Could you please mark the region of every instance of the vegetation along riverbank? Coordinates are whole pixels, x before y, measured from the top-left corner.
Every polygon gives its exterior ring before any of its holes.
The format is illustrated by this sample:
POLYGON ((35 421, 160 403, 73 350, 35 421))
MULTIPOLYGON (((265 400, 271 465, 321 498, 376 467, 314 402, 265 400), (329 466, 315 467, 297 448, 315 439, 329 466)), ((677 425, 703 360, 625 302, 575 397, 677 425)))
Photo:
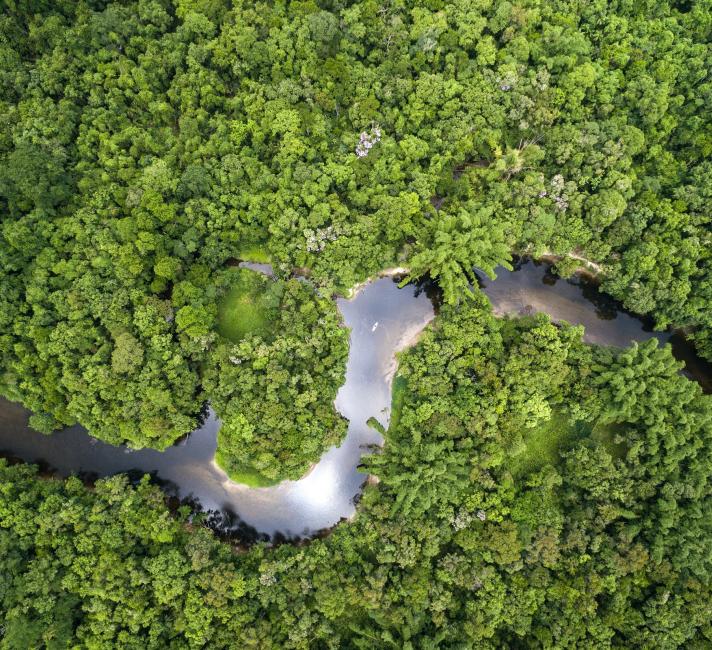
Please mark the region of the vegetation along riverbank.
MULTIPOLYGON (((678 328, 712 361, 712 111, 712 0, 575 1, 571 0, 299 0, 267 3, 230 0, 6 0, 0 13, 0 396, 29 408, 32 428, 61 436, 42 439, 73 468, 60 442, 90 434, 80 451, 106 469, 119 462, 103 442, 149 469, 172 455, 176 440, 201 452, 204 464, 183 466, 183 487, 210 485, 213 510, 241 525, 240 512, 267 526, 266 510, 283 521, 316 521, 320 507, 356 516, 308 544, 255 544, 238 552, 212 534, 210 516, 188 505, 166 510, 163 493, 145 478, 106 475, 88 489, 78 477, 42 481, 32 465, 0 463, 0 648, 396 648, 424 650, 439 648, 708 648, 712 643, 712 399, 681 371, 663 330, 678 328), (583 300, 574 309, 585 331, 553 313, 572 286, 547 273, 539 280, 561 285, 549 303, 555 324, 530 296, 517 316, 497 317, 482 292, 498 293, 492 274, 518 266, 511 251, 553 255, 563 277, 584 266, 601 280, 594 319, 583 300), (433 313, 415 295, 435 284, 442 300, 437 317, 414 346, 401 354, 392 396, 383 351, 402 334, 397 319, 362 322, 342 295, 385 269, 409 270, 401 293, 389 279, 383 295, 405 320, 433 313), (658 333, 631 344, 632 316, 611 308, 605 295, 650 318, 658 333), (326 471, 318 459, 343 449, 364 471, 326 471), (361 410, 341 397, 348 362, 361 410), (349 359, 346 324, 361 337, 363 354, 349 359), (237 259, 272 265, 274 278, 234 265, 237 259), (376 451, 369 416, 381 422, 386 444, 376 451), (292 269, 308 270, 309 283, 289 277, 292 269)), ((521 296, 503 295, 497 314, 521 296)))

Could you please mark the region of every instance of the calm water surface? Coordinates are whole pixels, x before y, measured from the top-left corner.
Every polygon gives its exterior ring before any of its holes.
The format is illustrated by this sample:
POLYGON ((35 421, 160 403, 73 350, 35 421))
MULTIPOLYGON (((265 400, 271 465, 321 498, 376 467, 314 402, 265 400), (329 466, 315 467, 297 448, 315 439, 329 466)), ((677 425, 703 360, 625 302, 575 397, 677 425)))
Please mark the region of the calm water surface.
POLYGON ((162 452, 146 449, 135 451, 107 444, 92 438, 79 425, 46 437, 27 428, 28 412, 19 405, 4 401, 0 402, 0 451, 26 461, 42 460, 63 476, 78 472, 103 476, 134 470, 144 473, 155 472, 160 480, 167 481, 169 490, 181 497, 195 497, 204 509, 227 513, 227 521, 219 521, 223 526, 241 522, 244 534, 244 524, 268 535, 279 533, 287 538, 302 537, 332 526, 342 518, 351 516, 355 509, 354 499, 366 477, 357 470, 365 445, 379 444, 382 437, 365 423, 372 416, 388 426, 391 380, 395 367, 394 354, 416 336, 434 316, 433 304, 420 289, 410 286, 400 289, 392 279, 382 278, 369 284, 351 300, 339 299, 338 306, 351 333, 346 379, 336 398, 335 406, 349 421, 348 433, 342 445, 328 450, 309 474, 300 481, 286 481, 271 488, 252 488, 231 482, 213 461, 219 422, 211 411, 203 426, 177 445, 162 452))
MULTIPOLYGON (((342 445, 329 450, 306 477, 298 481, 287 481, 271 488, 251 488, 233 483, 213 462, 219 423, 210 411, 202 427, 167 451, 144 450, 134 451, 97 441, 77 426, 46 437, 27 428, 27 411, 18 405, 0 399, 0 452, 28 462, 42 461, 62 477, 76 472, 98 477, 129 471, 136 475, 151 473, 174 495, 199 501, 201 509, 214 512, 214 524, 221 529, 233 528, 246 538, 281 536, 287 538, 306 537, 352 515, 365 476, 356 469, 367 446, 381 443, 381 436, 365 423, 373 416, 386 427, 389 419, 391 381, 395 368, 395 353, 411 344, 434 315, 433 304, 422 288, 409 285, 400 290, 394 280, 385 277, 368 284, 354 298, 337 300, 346 325, 351 329, 350 351, 345 382, 337 396, 335 407, 350 421, 348 433, 342 445)), ((585 340, 593 343, 622 346, 654 336, 662 342, 670 341, 677 357, 686 360, 688 372, 710 390, 710 366, 696 357, 682 337, 651 332, 647 324, 624 311, 612 300, 598 294, 596 288, 580 280, 566 281, 553 277, 547 265, 525 261, 512 272, 499 268, 497 281, 481 278, 481 285, 497 314, 547 312, 555 319, 585 325, 585 340)))

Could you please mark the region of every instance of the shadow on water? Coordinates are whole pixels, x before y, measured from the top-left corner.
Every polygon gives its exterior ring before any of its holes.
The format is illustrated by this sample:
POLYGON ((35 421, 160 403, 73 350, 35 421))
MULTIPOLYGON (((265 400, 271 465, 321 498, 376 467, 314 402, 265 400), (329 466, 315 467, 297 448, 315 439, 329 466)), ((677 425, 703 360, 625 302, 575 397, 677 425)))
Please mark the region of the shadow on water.
POLYGON ((229 504, 225 504, 220 510, 212 510, 202 513, 201 518, 203 524, 214 532, 218 537, 247 546, 260 542, 270 542, 270 536, 265 533, 261 533, 254 527, 246 523, 232 508, 229 504))
MULTIPOLYGON (((383 278, 373 281, 349 300, 340 297, 337 302, 346 326, 350 328, 350 349, 345 382, 338 394, 334 406, 350 423, 344 443, 327 451, 309 474, 300 481, 287 481, 271 488, 254 488, 232 483, 213 462, 219 421, 205 406, 201 427, 162 452, 149 449, 135 450, 112 446, 92 438, 78 425, 47 437, 28 428, 28 412, 17 404, 0 399, 0 448, 11 462, 37 463, 43 476, 77 475, 89 486, 99 478, 123 472, 134 485, 146 475, 165 492, 169 509, 188 514, 189 520, 209 528, 222 538, 244 546, 260 542, 299 544, 328 534, 335 526, 354 515, 366 478, 359 468, 362 456, 378 447, 383 437, 367 423, 374 417, 387 428, 390 411, 394 353, 411 343, 443 303, 438 285, 428 277, 399 289, 397 279, 383 278)), ((554 321, 564 321, 585 326, 584 339, 592 343, 622 347, 655 336, 661 343, 670 342, 674 356, 686 362, 686 373, 696 379, 707 393, 712 389, 712 368, 697 355, 681 333, 652 332, 652 322, 629 313, 618 302, 599 292, 596 283, 582 276, 564 280, 555 275, 551 265, 522 258, 514 260, 514 271, 498 268, 495 282, 478 273, 478 283, 489 298, 495 314, 549 313, 554 321)))
MULTIPOLYGON (((411 283, 414 289, 414 297, 419 298, 422 296, 426 297, 432 305, 436 315, 438 314, 443 303, 443 293, 436 281, 427 274, 411 283)), ((398 278, 393 281, 399 282, 398 278)))
POLYGON ((225 504, 220 510, 201 511, 196 509, 196 516, 200 518, 201 523, 211 530, 221 539, 247 548, 257 543, 263 543, 275 546, 286 544, 297 545, 306 543, 316 538, 324 538, 332 531, 335 526, 345 520, 345 517, 332 526, 316 530, 305 529, 301 535, 278 531, 274 532, 270 535, 259 531, 255 527, 250 525, 239 516, 229 504, 225 504))
MULTIPOLYGON (((610 296, 600 292, 598 286, 594 283, 584 278, 574 277, 566 281, 581 288, 582 295, 594 308, 597 317, 602 320, 614 320, 620 312, 630 313, 621 306, 621 304, 616 301, 610 296)), ((652 331, 652 328, 647 331, 652 331)))
POLYGON ((179 508, 187 497, 193 499, 190 508, 205 513, 201 522, 222 537, 236 540, 243 544, 269 540, 273 543, 296 543, 324 533, 355 512, 354 495, 359 494, 366 477, 358 468, 365 446, 380 444, 380 435, 368 426, 369 417, 387 420, 390 403, 390 383, 394 353, 422 329, 433 316, 433 308, 427 295, 433 295, 436 286, 428 281, 401 289, 389 278, 381 278, 371 283, 350 300, 338 299, 338 306, 350 331, 350 349, 345 382, 338 392, 335 406, 349 421, 348 433, 342 444, 327 451, 309 474, 299 481, 286 481, 274 487, 253 489, 232 482, 214 462, 217 432, 220 424, 213 412, 206 411, 202 427, 163 452, 149 449, 134 450, 108 445, 89 436, 81 427, 75 426, 47 437, 28 428, 28 413, 19 405, 0 401, 0 449, 28 463, 46 459, 43 469, 48 475, 65 476, 79 473, 88 481, 120 473, 125 473, 134 484, 146 474, 167 493, 171 508, 179 508))

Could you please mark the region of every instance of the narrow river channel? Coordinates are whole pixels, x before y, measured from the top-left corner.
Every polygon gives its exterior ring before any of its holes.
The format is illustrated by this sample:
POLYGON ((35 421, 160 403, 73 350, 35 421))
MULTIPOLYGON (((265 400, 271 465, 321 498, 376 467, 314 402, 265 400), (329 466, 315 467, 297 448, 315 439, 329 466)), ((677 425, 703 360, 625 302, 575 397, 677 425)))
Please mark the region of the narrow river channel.
MULTIPOLYGON (((329 450, 305 478, 268 488, 251 488, 231 482, 213 462, 219 423, 210 412, 202 427, 178 444, 162 452, 147 449, 135 451, 97 441, 78 426, 45 437, 27 427, 28 412, 20 406, 0 399, 0 454, 31 462, 40 461, 61 476, 78 473, 90 476, 105 476, 129 471, 136 475, 152 473, 172 495, 197 500, 203 510, 213 511, 216 528, 238 530, 243 538, 307 537, 353 515, 356 501, 365 477, 357 468, 366 446, 381 443, 381 436, 365 423, 372 416, 388 427, 391 383, 395 368, 395 353, 410 345, 434 315, 433 303, 422 288, 410 285, 400 289, 391 278, 381 278, 366 285, 352 299, 338 299, 338 306, 351 333, 346 379, 336 398, 336 407, 349 421, 348 434, 342 446, 329 450)), ((710 390, 710 366, 697 358, 682 338, 668 333, 652 333, 643 321, 621 310, 615 302, 599 294, 593 286, 580 279, 566 281, 554 277, 548 265, 529 262, 520 263, 512 272, 499 268, 497 281, 480 280, 497 314, 546 312, 554 319, 585 325, 585 339, 593 343, 622 346, 654 336, 662 342, 670 341, 677 357, 687 361, 689 374, 710 390)))

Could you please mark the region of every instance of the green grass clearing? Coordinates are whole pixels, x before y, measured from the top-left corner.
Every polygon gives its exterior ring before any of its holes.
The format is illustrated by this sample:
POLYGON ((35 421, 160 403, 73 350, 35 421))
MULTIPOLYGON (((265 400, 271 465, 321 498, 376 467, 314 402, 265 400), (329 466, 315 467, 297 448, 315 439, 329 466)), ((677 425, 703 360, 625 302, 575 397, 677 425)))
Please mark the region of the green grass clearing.
POLYGON ((239 250, 237 257, 239 260, 247 262, 262 263, 266 264, 271 262, 271 257, 265 248, 264 248, 259 244, 250 244, 252 245, 247 245, 239 250))
POLYGON ((626 444, 622 442, 618 443, 615 439, 618 434, 622 434, 625 430, 625 426, 619 423, 610 423, 608 424, 596 424, 592 430, 591 437, 604 445, 604 446, 614 459, 623 460, 626 455, 628 450, 626 444))
POLYGON ((547 464, 554 465, 559 463, 561 449, 578 434, 577 427, 570 425, 567 417, 562 411, 555 410, 549 420, 532 429, 526 431, 523 435, 526 447, 522 452, 508 459, 509 470, 515 478, 521 477, 539 470, 547 464))
POLYGON ((400 375, 396 375, 393 380, 392 385, 391 411, 390 416, 389 429, 395 430, 398 426, 405 398, 405 393, 407 386, 407 380, 400 375))
POLYGON ((276 315, 275 311, 279 305, 279 291, 276 283, 259 273, 248 269, 239 269, 234 272, 235 278, 229 290, 223 297, 218 307, 218 332, 226 338, 234 342, 238 342, 249 334, 257 334, 266 337, 270 333, 272 322, 276 315))
POLYGON ((507 462, 512 476, 519 478, 539 470, 546 465, 557 465, 560 460, 560 455, 575 439, 590 438, 602 444, 614 459, 623 459, 627 451, 626 445, 615 441, 616 436, 624 430, 622 425, 615 423, 603 425, 597 424, 591 429, 590 425, 582 422, 571 424, 566 414, 555 409, 550 419, 524 434, 525 447, 522 453, 509 457, 507 462))

